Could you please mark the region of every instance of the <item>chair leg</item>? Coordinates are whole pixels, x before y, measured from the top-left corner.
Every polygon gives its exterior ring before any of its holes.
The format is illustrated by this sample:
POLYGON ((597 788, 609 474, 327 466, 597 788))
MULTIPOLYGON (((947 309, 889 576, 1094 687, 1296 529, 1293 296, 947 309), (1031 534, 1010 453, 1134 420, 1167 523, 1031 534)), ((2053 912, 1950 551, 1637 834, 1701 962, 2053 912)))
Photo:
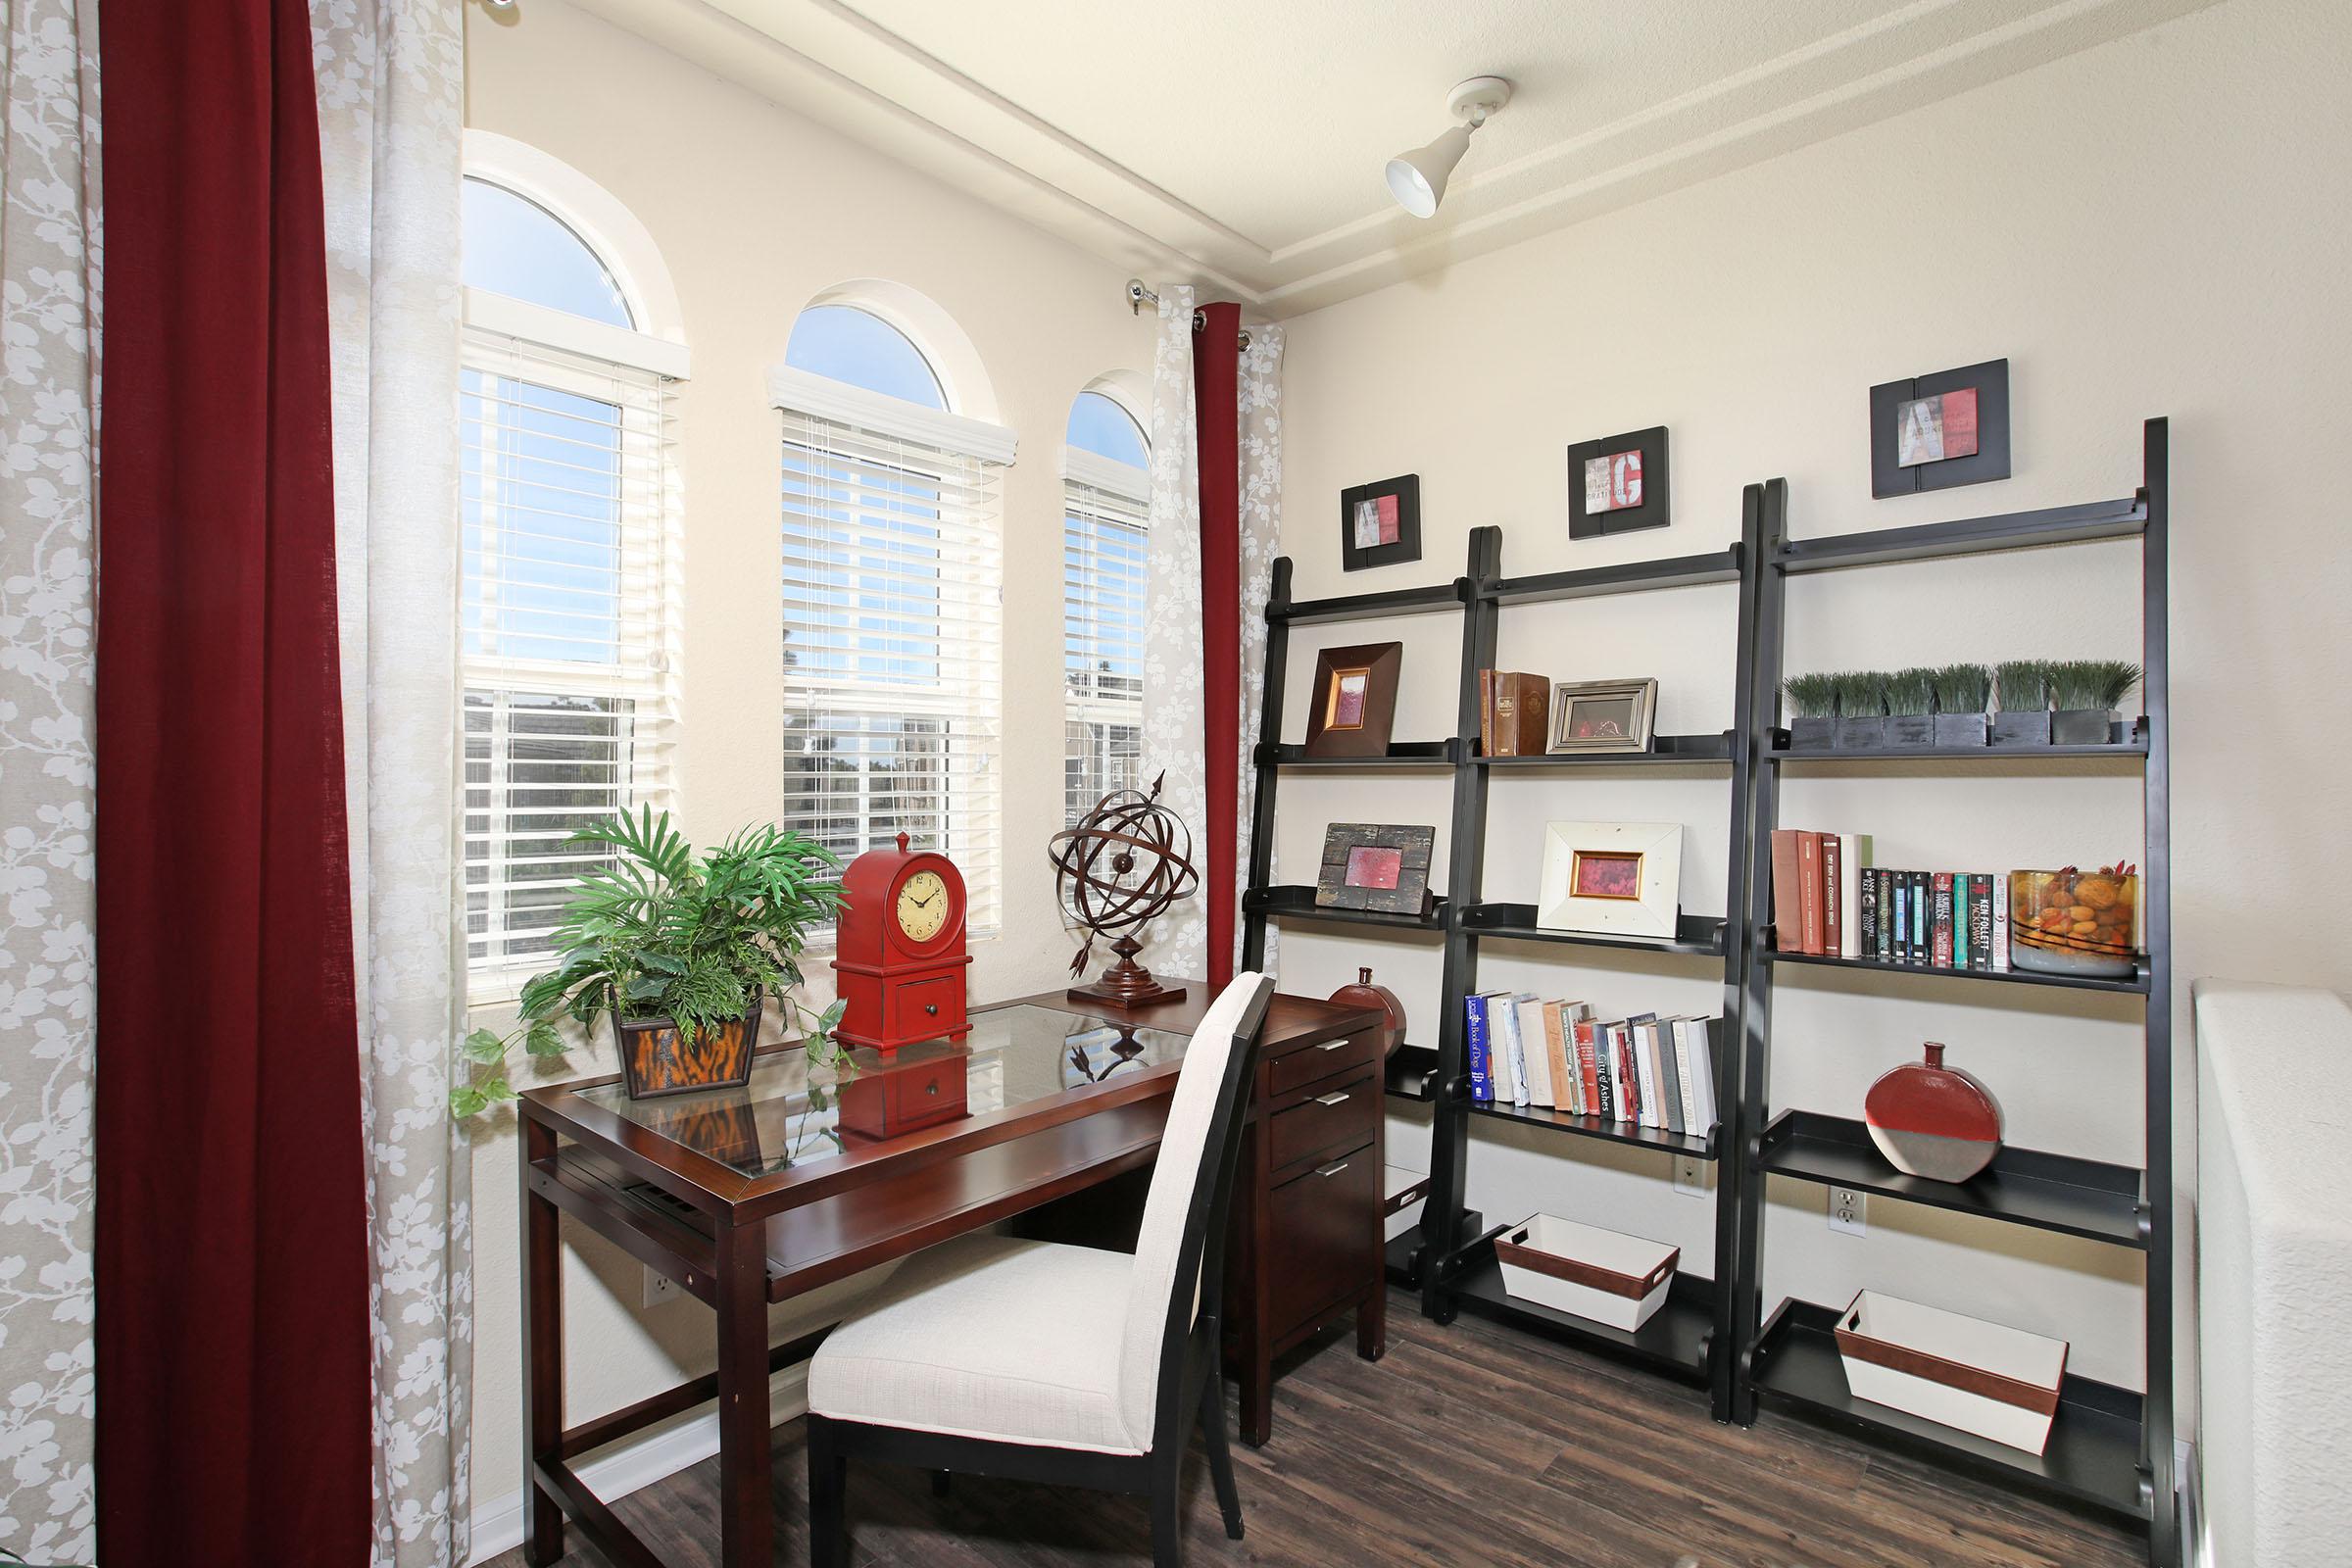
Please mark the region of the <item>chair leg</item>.
POLYGON ((1153 1568, 1182 1568, 1182 1527, 1180 1507, 1180 1490, 1182 1451, 1180 1447, 1174 1457, 1153 1454, 1151 1500, 1153 1568))
POLYGON ((811 1568, 846 1568, 850 1556, 846 1518, 846 1482, 847 1462, 835 1446, 830 1420, 813 1414, 808 1418, 808 1494, 811 1568))
POLYGON ((1222 1381, 1212 1364, 1201 1398, 1201 1417, 1205 1451, 1213 1485, 1228 1538, 1235 1541, 1244 1540, 1244 1523, 1233 1470, 1224 1410, 1222 1381))

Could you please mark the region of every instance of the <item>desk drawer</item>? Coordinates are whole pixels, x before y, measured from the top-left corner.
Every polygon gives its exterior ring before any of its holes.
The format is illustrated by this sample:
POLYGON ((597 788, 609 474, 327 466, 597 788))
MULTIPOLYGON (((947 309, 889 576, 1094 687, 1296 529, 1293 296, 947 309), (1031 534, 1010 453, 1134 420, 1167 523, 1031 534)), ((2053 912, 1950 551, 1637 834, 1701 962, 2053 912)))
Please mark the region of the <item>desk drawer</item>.
POLYGON ((1278 1337, 1332 1303, 1363 1290, 1383 1261, 1379 1231, 1384 1168, 1369 1142, 1285 1183, 1270 1195, 1270 1257, 1264 1261, 1271 1274, 1271 1333, 1278 1337))
POLYGON ((1372 1135, 1373 1125, 1383 1108, 1377 1074, 1366 1072, 1332 1084, 1321 1093, 1269 1118, 1270 1167, 1279 1171, 1300 1160, 1330 1151, 1352 1149, 1364 1143, 1372 1135))
POLYGON ((1380 1053, 1382 1030, 1369 1028, 1347 1038, 1307 1046, 1274 1058, 1270 1064, 1270 1093, 1276 1096, 1374 1061, 1380 1053))

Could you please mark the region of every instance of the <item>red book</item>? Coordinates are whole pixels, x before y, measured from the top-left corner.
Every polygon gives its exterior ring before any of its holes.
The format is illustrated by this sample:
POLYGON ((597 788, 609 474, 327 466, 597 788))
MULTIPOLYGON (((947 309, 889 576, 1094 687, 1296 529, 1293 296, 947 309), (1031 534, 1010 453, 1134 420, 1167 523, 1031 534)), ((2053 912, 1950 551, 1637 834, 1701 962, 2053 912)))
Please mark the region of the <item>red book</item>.
POLYGON ((1598 1073, 1595 1046, 1595 1021, 1588 1017, 1574 1020, 1574 1033, 1577 1055, 1577 1070, 1583 1084, 1584 1102, 1589 1113, 1597 1114, 1601 1104, 1597 1079, 1598 1073))
POLYGON ((1823 946, 1818 951, 1833 956, 1842 956, 1840 891, 1840 875, 1842 851, 1839 834, 1822 834, 1822 862, 1824 932, 1823 946))
POLYGON ((1796 836, 1800 920, 1800 935, 1796 951, 1809 955, 1820 955, 1825 952, 1822 869, 1822 834, 1801 830, 1796 836))
POLYGON ((1618 1024, 1612 1031, 1619 1076, 1618 1120, 1639 1125, 1642 1106, 1638 1074, 1633 1055, 1634 1047, 1632 1030, 1629 1024, 1618 1024))
POLYGON ((1800 877, 1798 858, 1798 841, 1801 835, 1794 830, 1775 829, 1771 836, 1771 865, 1775 949, 1784 952, 1801 952, 1803 926, 1800 900, 1800 877))
POLYGON ((1932 964, 1949 969, 1953 961, 1954 880, 1952 872, 1933 873, 1933 892, 1931 907, 1932 964))

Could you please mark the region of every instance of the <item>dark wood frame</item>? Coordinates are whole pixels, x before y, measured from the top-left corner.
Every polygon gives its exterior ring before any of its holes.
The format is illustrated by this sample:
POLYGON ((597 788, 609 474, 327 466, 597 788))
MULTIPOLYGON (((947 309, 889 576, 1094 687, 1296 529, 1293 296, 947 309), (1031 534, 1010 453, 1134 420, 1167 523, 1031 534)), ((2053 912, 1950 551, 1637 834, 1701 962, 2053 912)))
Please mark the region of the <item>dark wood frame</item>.
POLYGON ((1407 474, 1344 489, 1341 498, 1341 522, 1344 570, 1350 571, 1416 562, 1421 559, 1420 507, 1417 474, 1407 474), (1391 544, 1360 548, 1353 543, 1352 512, 1357 502, 1393 494, 1398 498, 1398 539, 1391 544))
POLYGON ((1570 515, 1569 535, 1572 540, 1604 537, 1671 524, 1668 429, 1662 425, 1571 445, 1567 452, 1570 515), (1630 450, 1641 451, 1642 498, 1641 505, 1593 514, 1587 511, 1585 469, 1588 461, 1610 456, 1630 450))
POLYGON ((934 1472, 976 1474, 1149 1496, 1155 1568, 1175 1568, 1182 1562, 1179 1478, 1195 1420, 1201 1426, 1213 1484, 1229 1539, 1243 1540, 1244 1526, 1230 1456, 1220 1381, 1225 1247, 1247 1100, 1273 981, 1262 979, 1236 1029, 1202 1153, 1202 1166, 1188 1206, 1163 1322, 1152 1438, 1149 1451, 1129 1456, 928 1432, 808 1415, 808 1464, 812 1568, 847 1568, 850 1557, 845 1506, 848 1462, 855 1458, 913 1466, 934 1472))
POLYGON ((1433 868, 1435 828, 1420 826, 1334 822, 1327 829, 1314 899, 1318 907, 1422 917, 1430 907, 1429 880, 1433 868), (1390 889, 1356 887, 1347 882, 1347 864, 1352 853, 1360 849, 1395 850, 1400 855, 1397 886, 1390 889))
POLYGON ((2011 477, 2008 360, 1999 360, 1873 386, 1870 391, 1872 495, 1881 499, 2011 477), (1902 405, 1919 398, 1973 388, 1978 392, 1978 449, 1975 454, 1903 467, 1898 464, 1897 413, 1902 405))
POLYGON ((1315 758, 1381 756, 1388 752, 1392 738, 1402 649, 1400 642, 1327 648, 1318 654, 1302 755, 1315 758), (1336 700, 1336 685, 1340 676, 1361 670, 1367 677, 1362 724, 1351 728, 1330 726, 1328 719, 1336 700))

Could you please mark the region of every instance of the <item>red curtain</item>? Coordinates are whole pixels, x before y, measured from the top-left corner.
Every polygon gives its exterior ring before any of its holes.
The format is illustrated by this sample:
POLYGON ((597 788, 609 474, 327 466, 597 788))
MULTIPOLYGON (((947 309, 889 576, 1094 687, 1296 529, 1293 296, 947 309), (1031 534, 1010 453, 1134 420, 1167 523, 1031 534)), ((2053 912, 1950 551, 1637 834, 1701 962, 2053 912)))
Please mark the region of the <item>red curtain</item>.
POLYGON ((1204 679, 1203 733, 1207 828, 1208 981, 1213 992, 1232 978, 1235 941, 1241 710, 1240 534, 1238 375, 1241 313, 1238 303, 1216 303, 1203 306, 1196 315, 1194 366, 1196 379, 1204 679))
POLYGON ((98 1554, 110 1568, 201 1563, 364 1564, 370 1535, 368 1256, 337 646, 323 216, 310 24, 304 0, 108 0, 102 41, 107 243, 97 710, 98 1031, 95 1118, 98 1554))

